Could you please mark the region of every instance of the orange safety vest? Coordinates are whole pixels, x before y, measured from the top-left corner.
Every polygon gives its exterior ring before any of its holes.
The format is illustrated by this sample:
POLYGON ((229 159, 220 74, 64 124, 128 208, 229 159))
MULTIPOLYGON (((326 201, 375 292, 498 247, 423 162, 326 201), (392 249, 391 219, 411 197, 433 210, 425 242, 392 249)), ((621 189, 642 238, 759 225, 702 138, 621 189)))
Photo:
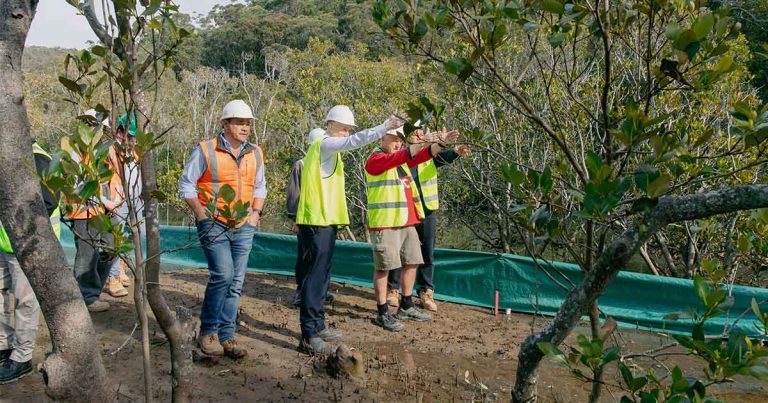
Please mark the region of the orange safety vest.
MULTIPOLYGON (((120 176, 118 172, 118 165, 117 154, 113 145, 109 150, 107 162, 112 168, 114 173, 108 182, 100 185, 98 195, 100 196, 107 192, 107 197, 111 200, 116 200, 123 197, 122 184, 120 176)), ((66 203, 73 207, 71 211, 65 211, 65 215, 70 219, 88 219, 104 213, 102 205, 84 205, 67 200, 66 203)))
MULTIPOLYGON (((254 150, 244 155, 239 164, 231 154, 219 146, 218 137, 199 143, 202 152, 206 162, 206 170, 197 181, 198 193, 198 199, 203 206, 218 193, 222 185, 227 184, 235 191, 235 198, 228 206, 231 212, 237 200, 250 205, 252 197, 257 172, 263 161, 263 153, 260 147, 254 145, 254 150)), ((216 211, 221 211, 227 206, 227 202, 219 196, 216 201, 216 211)), ((227 219, 217 214, 212 217, 226 225, 227 219)), ((242 226, 247 221, 243 220, 237 227, 242 226)))

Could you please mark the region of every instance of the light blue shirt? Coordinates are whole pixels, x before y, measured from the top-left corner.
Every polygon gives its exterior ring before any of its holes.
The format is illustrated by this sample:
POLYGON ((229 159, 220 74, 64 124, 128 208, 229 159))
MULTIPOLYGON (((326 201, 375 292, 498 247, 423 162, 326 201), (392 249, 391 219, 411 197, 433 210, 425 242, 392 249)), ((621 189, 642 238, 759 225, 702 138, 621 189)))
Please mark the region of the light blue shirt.
MULTIPOLYGON (((198 195, 197 186, 197 182, 207 169, 206 159, 202 152, 201 147, 198 145, 193 151, 184 168, 184 170, 179 182, 179 194, 182 199, 197 199, 198 195)), ((266 198, 267 192, 264 170, 264 161, 262 160, 261 166, 257 168, 254 184, 254 188, 252 198, 266 198)), ((221 132, 217 137, 219 142, 220 147, 234 156, 231 150, 231 146, 221 132)), ((246 141, 241 147, 237 160, 239 161, 247 152, 251 152, 255 147, 250 143, 246 141)))

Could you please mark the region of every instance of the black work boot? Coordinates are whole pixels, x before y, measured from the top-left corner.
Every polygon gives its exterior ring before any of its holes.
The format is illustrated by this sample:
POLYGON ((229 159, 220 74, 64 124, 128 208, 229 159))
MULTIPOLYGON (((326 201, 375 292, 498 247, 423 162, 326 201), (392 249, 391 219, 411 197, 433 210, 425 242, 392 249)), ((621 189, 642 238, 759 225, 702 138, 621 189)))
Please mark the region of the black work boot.
POLYGON ((10 359, 10 354, 11 356, 12 351, 11 349, 8 349, 4 350, 0 350, 0 365, 2 365, 6 360, 10 359))
POLYGON ((0 367, 0 384, 6 384, 15 382, 31 372, 32 370, 31 360, 24 362, 17 362, 11 359, 6 359, 0 367))

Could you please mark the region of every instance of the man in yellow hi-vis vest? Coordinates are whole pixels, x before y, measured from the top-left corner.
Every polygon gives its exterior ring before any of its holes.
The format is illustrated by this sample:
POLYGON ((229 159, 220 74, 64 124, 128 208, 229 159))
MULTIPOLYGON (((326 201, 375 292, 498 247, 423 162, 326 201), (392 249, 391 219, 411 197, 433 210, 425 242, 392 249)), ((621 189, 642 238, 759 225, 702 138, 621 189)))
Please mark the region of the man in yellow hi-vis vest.
MULTIPOLYGON (((412 179, 418 191, 425 217, 415 227, 421 243, 421 250, 424 263, 417 268, 415 285, 421 307, 430 311, 437 311, 437 306, 434 300, 434 261, 433 257, 436 240, 437 222, 437 212, 439 208, 438 187, 438 168, 454 162, 457 158, 466 156, 470 154, 470 146, 465 144, 459 144, 452 148, 440 151, 437 155, 418 165, 410 168, 412 179)), ((389 271, 388 282, 387 303, 393 307, 398 307, 400 299, 400 285, 401 269, 389 271)), ((406 140, 411 143, 418 141, 415 135, 412 135, 406 140)))
MULTIPOLYGON (((13 249, 6 232, 0 224, 0 385, 14 382, 32 371, 31 360, 35 345, 40 309, 34 293, 16 258, 13 254, 13 249), (9 295, 12 291, 14 295, 14 305, 9 307, 10 301, 9 295), (11 326, 11 311, 13 311, 13 326, 11 326)), ((60 214, 58 206, 58 196, 50 192, 45 186, 41 186, 42 195, 55 233, 58 237, 60 233, 60 214)), ((33 147, 35 165, 38 175, 42 175, 48 168, 51 158, 38 144, 34 142, 33 147)))
POLYGON ((402 131, 389 131, 382 140, 381 147, 372 153, 365 166, 367 193, 368 227, 371 235, 374 261, 374 290, 377 307, 376 324, 389 331, 401 331, 404 327, 400 320, 410 320, 421 321, 431 320, 431 316, 414 305, 412 297, 416 268, 424 262, 421 252, 420 242, 415 227, 424 217, 423 207, 417 190, 413 183, 410 168, 425 162, 432 158, 445 147, 444 143, 455 141, 460 133, 456 131, 427 135, 417 134, 418 142, 403 148, 404 135, 402 131), (402 267, 403 296, 399 308, 394 317, 390 314, 386 297, 388 272, 402 267))
POLYGON ((301 261, 297 265, 297 272, 304 273, 300 294, 300 313, 301 335, 299 350, 310 354, 317 353, 328 354, 335 351, 335 347, 327 342, 341 339, 342 335, 338 330, 327 328, 325 324, 323 303, 327 292, 337 229, 349 224, 345 193, 344 165, 339 152, 361 147, 381 138, 387 130, 398 128, 404 123, 399 118, 392 116, 379 126, 349 135, 356 125, 352 111, 346 105, 335 105, 326 116, 326 134, 314 141, 308 150, 303 163, 300 194, 296 214, 296 223, 299 227, 298 238, 302 252, 301 261))

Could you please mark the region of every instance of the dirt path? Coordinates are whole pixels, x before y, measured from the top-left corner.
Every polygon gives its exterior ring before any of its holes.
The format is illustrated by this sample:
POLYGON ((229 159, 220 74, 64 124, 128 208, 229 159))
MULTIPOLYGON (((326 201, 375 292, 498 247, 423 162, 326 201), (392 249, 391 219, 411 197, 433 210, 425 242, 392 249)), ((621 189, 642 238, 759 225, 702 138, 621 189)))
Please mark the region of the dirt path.
MULTIPOLYGON (((514 315, 494 317, 485 309, 441 302, 433 322, 407 323, 405 331, 398 333, 387 332, 372 323, 375 309, 372 290, 335 283, 330 287, 337 300, 326 312, 328 325, 343 330, 347 345, 362 350, 368 368, 363 379, 336 379, 325 373, 321 364, 295 350, 299 338, 298 311, 289 305, 295 286, 293 277, 248 273, 243 292, 238 340, 249 348, 249 357, 239 363, 223 358, 207 365, 195 364, 194 400, 204 402, 255 401, 460 401, 507 400, 514 377, 518 345, 531 330, 532 316, 514 315)), ((143 401, 140 349, 137 331, 128 341, 135 322, 132 300, 128 297, 115 300, 105 296, 114 306, 109 312, 91 315, 101 336, 99 342, 110 379, 119 390, 121 402, 143 401)), ((167 299, 172 306, 183 305, 198 313, 207 276, 206 270, 179 270, 163 274, 163 284, 167 299)), ((543 401, 576 402, 586 401, 588 387, 569 377, 566 371, 547 363, 542 372, 539 391, 543 401)), ((153 321, 150 331, 155 382, 152 396, 159 401, 169 401, 169 368, 167 346, 161 331, 153 321)), ((0 401, 46 401, 41 376, 35 373, 12 385, 0 386, 0 401)), ((718 396, 734 402, 762 402, 768 400, 768 384, 748 381, 717 388, 718 396)), ((646 332, 622 331, 616 334, 613 341, 625 346, 624 351, 643 351, 668 343, 669 339, 646 332)), ((47 329, 41 324, 34 363, 41 362, 45 351, 51 349, 47 329)), ((700 365, 686 357, 673 357, 690 373, 700 370, 700 365)), ((607 387, 603 401, 618 401, 621 395, 617 388, 607 387)), ((608 375, 609 383, 619 383, 614 366, 608 375)), ((546 319, 536 318, 536 327, 542 326, 546 319)), ((637 361, 644 367, 653 363, 637 361)), ((662 362, 655 370, 663 372, 662 362)))

